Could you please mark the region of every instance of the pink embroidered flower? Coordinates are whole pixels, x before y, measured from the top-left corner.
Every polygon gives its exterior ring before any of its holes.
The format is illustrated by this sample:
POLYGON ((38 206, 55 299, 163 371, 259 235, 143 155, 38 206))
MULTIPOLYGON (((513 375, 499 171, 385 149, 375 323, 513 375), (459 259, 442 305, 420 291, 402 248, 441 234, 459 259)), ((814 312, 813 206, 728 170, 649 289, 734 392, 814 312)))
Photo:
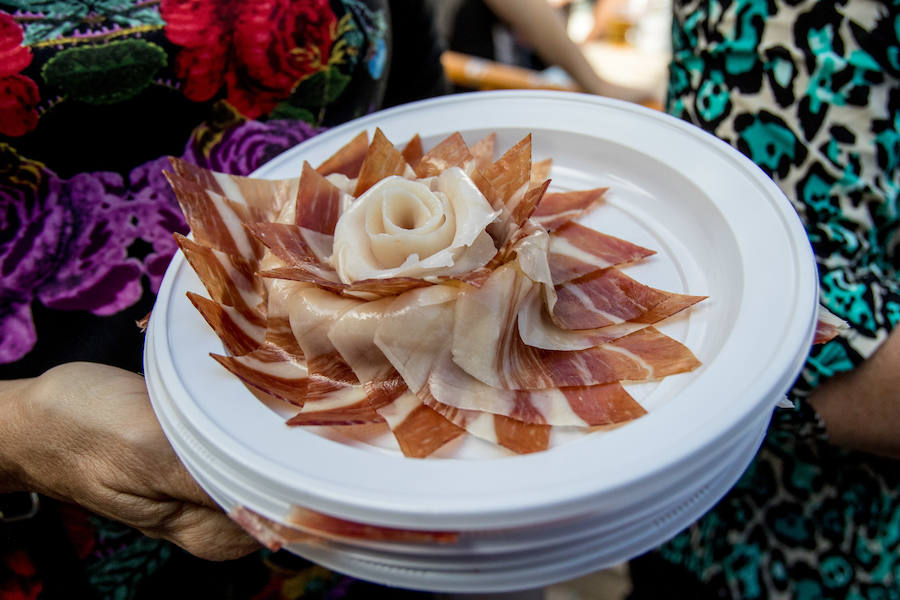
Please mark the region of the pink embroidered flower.
POLYGON ((227 101, 245 116, 255 118, 268 113, 287 96, 301 79, 326 67, 334 40, 337 35, 337 19, 327 0, 163 0, 159 11, 166 21, 166 33, 169 40, 183 48, 176 57, 175 72, 184 82, 184 94, 193 101, 210 100, 225 85, 227 101))
POLYGON ((16 137, 22 136, 35 128, 38 121, 37 105, 40 99, 38 88, 33 79, 20 74, 32 61, 31 49, 22 45, 24 33, 21 27, 12 16, 0 10, 0 134, 16 137))

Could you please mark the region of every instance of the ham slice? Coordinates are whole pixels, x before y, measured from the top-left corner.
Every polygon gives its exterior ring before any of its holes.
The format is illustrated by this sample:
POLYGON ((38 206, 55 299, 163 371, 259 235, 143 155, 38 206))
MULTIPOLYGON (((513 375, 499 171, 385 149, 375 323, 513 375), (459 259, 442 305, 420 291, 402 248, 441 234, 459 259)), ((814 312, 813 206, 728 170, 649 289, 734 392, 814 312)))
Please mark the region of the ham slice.
POLYGON ((357 135, 349 142, 315 169, 323 176, 328 176, 334 174, 339 174, 352 179, 358 177, 368 149, 369 144, 367 132, 363 131, 357 135))
POLYGON ((849 329, 848 324, 820 304, 818 307, 818 313, 816 327, 813 344, 819 344, 827 343, 845 331, 849 329))
POLYGON ((455 543, 459 537, 459 533, 444 531, 422 531, 393 528, 367 524, 338 518, 305 508, 293 506, 285 519, 286 525, 263 516, 243 506, 237 505, 229 513, 229 517, 237 523, 260 543, 273 552, 293 543, 318 543, 329 540, 356 539, 414 543, 455 543))
POLYGON ((302 407, 307 399, 308 369, 302 359, 271 343, 265 343, 251 352, 238 356, 227 356, 211 354, 213 358, 243 382, 277 398, 302 407))
POLYGON ((335 226, 341 213, 343 193, 329 181, 304 161, 296 202, 295 224, 299 226, 314 231, 333 236, 335 226))
POLYGON ((358 197, 376 183, 389 176, 394 175, 400 176, 414 173, 404 159, 402 155, 384 135, 380 129, 376 129, 372 142, 367 151, 361 167, 353 196, 358 197))
POLYGON ((188 298, 221 340, 230 354, 237 356, 243 355, 253 351, 265 342, 267 329, 265 325, 249 321, 235 308, 212 301, 192 292, 187 292, 188 298))
POLYGON ((557 300, 552 310, 552 321, 562 329, 588 329, 599 328, 628 321, 638 323, 654 323, 683 310, 704 299, 704 296, 693 296, 663 291, 640 283, 614 268, 608 268, 557 287, 557 300))
POLYGON ((554 284, 560 284, 608 267, 619 266, 638 261, 656 253, 654 251, 615 237, 594 230, 577 223, 571 222, 551 233, 548 260, 554 284))
POLYGON ((469 170, 466 165, 474 164, 474 159, 461 135, 457 132, 446 138, 424 155, 415 168, 416 177, 423 178, 437 176, 451 167, 460 167, 465 171, 469 170))
POLYGON ((266 293, 259 279, 254 276, 258 263, 196 243, 185 237, 176 233, 174 237, 189 263, 204 285, 214 301, 235 308, 245 320, 256 326, 265 326, 266 293))
POLYGON ((424 154, 422 143, 419 134, 415 134, 405 146, 401 152, 401 154, 405 161, 406 161, 414 170, 421 160, 424 154))
POLYGON ((229 199, 263 211, 267 213, 277 213, 282 206, 295 199, 299 183, 297 178, 277 180, 269 180, 226 174, 202 168, 178 158, 170 157, 169 160, 177 179, 191 181, 203 188, 229 199))
POLYGON ((233 201, 224 196, 206 189, 195 183, 170 173, 166 173, 181 208, 191 229, 194 240, 198 243, 210 246, 227 253, 240 256, 248 260, 259 259, 263 255, 262 247, 252 239, 244 229, 244 224, 270 220, 272 215, 266 211, 233 201))
POLYGON ((538 223, 549 231, 553 231, 566 224, 586 214, 598 205, 601 201, 608 188, 595 188, 597 189, 550 193, 545 196, 534 212, 533 217, 538 223))
POLYGON ((655 379, 695 369, 700 363, 686 347, 652 327, 647 327, 602 345, 582 350, 564 351, 539 349, 525 345, 518 333, 517 317, 520 304, 537 284, 524 275, 513 262, 496 270, 481 289, 471 288, 459 294, 456 304, 455 327, 453 334, 453 361, 474 377, 491 386, 504 389, 542 389, 554 387, 577 387, 624 381, 641 381, 655 379))

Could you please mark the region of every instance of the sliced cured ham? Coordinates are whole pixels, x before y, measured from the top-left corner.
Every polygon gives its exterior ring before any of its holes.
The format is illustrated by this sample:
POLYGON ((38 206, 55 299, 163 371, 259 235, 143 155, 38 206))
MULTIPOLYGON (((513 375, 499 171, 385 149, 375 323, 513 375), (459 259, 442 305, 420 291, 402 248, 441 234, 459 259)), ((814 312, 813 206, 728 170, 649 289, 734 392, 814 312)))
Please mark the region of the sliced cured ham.
POLYGON ((288 265, 298 263, 313 263, 322 268, 333 271, 332 267, 321 260, 320 256, 307 241, 308 236, 307 231, 298 225, 272 222, 263 222, 246 225, 246 229, 253 237, 268 248, 277 258, 288 265))
POLYGON ((190 227, 194 240, 198 243, 211 246, 224 252, 251 260, 261 258, 263 251, 261 246, 252 239, 244 229, 245 224, 269 220, 272 215, 264 210, 233 201, 221 195, 203 188, 196 183, 170 173, 166 173, 181 208, 190 227))
POLYGON ((296 225, 314 231, 333 236, 335 226, 341 213, 343 192, 304 161, 297 195, 295 221, 296 225))
POLYGON ((187 292, 188 298, 223 343, 230 354, 238 356, 251 352, 265 342, 267 329, 266 324, 254 323, 245 318, 241 312, 232 307, 212 301, 192 292, 187 292))
POLYGON ((214 301, 234 308, 249 322, 258 326, 265 326, 265 309, 266 295, 263 285, 255 275, 257 264, 244 258, 216 250, 208 246, 198 244, 177 233, 174 236, 183 253, 214 301))
POLYGON ((355 190, 353 195, 357 197, 366 191, 372 186, 386 177, 394 175, 402 175, 413 172, 404 159, 402 155, 384 135, 380 129, 376 129, 373 139, 360 169, 355 190))
POLYGON ((552 321, 562 329, 593 329, 626 322, 643 323, 654 323, 679 312, 704 299, 704 296, 693 296, 663 291, 640 283, 614 268, 608 268, 556 287, 557 299, 552 310, 552 321))
POLYGON ((818 307, 818 311, 816 327, 813 343, 818 344, 827 343, 849 328, 848 324, 820 304, 818 307))
POLYGON ((415 458, 426 458, 448 443, 465 434, 465 429, 456 425, 425 404, 415 395, 408 391, 377 411, 387 423, 405 456, 415 458))
MULTIPOLYGON (((298 178, 267 183, 214 173, 175 161, 169 179, 191 226, 194 239, 176 238, 212 298, 188 297, 223 342, 228 354, 212 356, 264 401, 288 401, 299 408, 288 425, 387 424, 406 457, 426 457, 464 435, 473 435, 519 454, 547 450, 555 432, 572 433, 619 425, 646 414, 621 383, 656 379, 698 368, 699 362, 687 348, 650 325, 698 302, 702 297, 666 292, 637 282, 614 267, 650 257, 653 251, 573 222, 603 202, 605 189, 549 193, 551 160, 532 162, 532 139, 529 134, 494 161, 496 136, 492 133, 469 147, 457 132, 426 151, 416 135, 400 150, 377 129, 370 144, 364 131, 315 169, 306 162, 298 178)), ((298 510, 295 530, 239 510, 239 516, 276 546, 286 539, 338 539, 342 536, 411 535, 298 510)), ((443 532, 423 532, 425 542, 442 539, 443 532)))
POLYGON ((423 178, 437 176, 449 168, 454 167, 466 168, 467 163, 474 163, 474 158, 461 135, 457 132, 446 138, 424 155, 415 168, 416 177, 423 178))
POLYGON ((425 404, 446 419, 474 436, 506 448, 517 454, 525 454, 542 451, 549 449, 551 430, 551 426, 547 425, 525 423, 505 416, 475 411, 460 409, 437 402, 433 397, 426 397, 425 404))
POLYGON ((603 201, 603 197, 608 187, 585 190, 549 193, 544 196, 534 212, 533 217, 538 223, 549 231, 553 231, 566 224, 586 214, 603 201))
POLYGON ((323 176, 338 174, 345 176, 351 179, 356 178, 359 174, 367 153, 369 145, 367 132, 363 131, 357 135, 349 142, 315 169, 323 176))
POLYGON ((178 158, 170 157, 169 161, 176 175, 183 180, 193 181, 203 188, 220 195, 271 214, 279 211, 280 207, 292 201, 296 196, 298 185, 298 178, 276 180, 269 180, 226 174, 202 168, 178 158))
POLYGON ((420 136, 416 133, 404 147, 401 154, 405 161, 414 169, 415 169, 424 154, 422 143, 420 136))
POLYGON ((273 344, 265 343, 256 349, 240 356, 229 356, 210 354, 213 358, 243 382, 275 397, 300 407, 304 405, 307 397, 308 369, 303 360, 273 344))
POLYGON ((293 543, 319 543, 326 540, 359 539, 414 543, 455 543, 458 539, 458 533, 443 531, 418 531, 378 526, 342 519, 294 505, 284 519, 286 523, 280 523, 259 514, 243 506, 237 505, 229 511, 229 517, 263 545, 273 552, 293 543))
POLYGON ((562 226, 551 234, 548 259, 554 284, 559 284, 572 280, 598 270, 614 266, 619 266, 638 261, 655 254, 655 251, 603 233, 573 222, 562 226))
POLYGON ((491 165, 494 161, 494 153, 496 145, 496 133, 492 132, 479 140, 474 144, 470 146, 469 151, 475 160, 474 167, 480 170, 483 170, 491 165))
POLYGON ((596 347, 570 351, 545 350, 527 346, 519 336, 517 322, 518 307, 536 285, 512 263, 496 270, 481 289, 471 288, 459 294, 456 304, 455 327, 453 334, 453 361, 474 377, 491 386, 503 389, 537 389, 586 386, 623 381, 645 381, 692 370, 701 364, 686 347, 652 327, 647 327, 596 347), (510 299, 504 303, 497 298, 510 299))

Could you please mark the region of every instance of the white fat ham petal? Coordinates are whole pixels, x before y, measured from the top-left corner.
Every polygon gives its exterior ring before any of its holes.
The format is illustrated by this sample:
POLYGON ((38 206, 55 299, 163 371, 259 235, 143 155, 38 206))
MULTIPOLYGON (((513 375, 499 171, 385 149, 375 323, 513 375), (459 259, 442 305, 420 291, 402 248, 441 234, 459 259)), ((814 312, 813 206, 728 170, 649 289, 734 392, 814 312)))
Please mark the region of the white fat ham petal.
POLYGON ((453 334, 454 306, 458 292, 454 286, 436 285, 409 291, 397 297, 391 305, 387 313, 379 321, 375 336, 375 342, 406 383, 411 391, 417 393, 426 385, 428 376, 443 344, 453 334))

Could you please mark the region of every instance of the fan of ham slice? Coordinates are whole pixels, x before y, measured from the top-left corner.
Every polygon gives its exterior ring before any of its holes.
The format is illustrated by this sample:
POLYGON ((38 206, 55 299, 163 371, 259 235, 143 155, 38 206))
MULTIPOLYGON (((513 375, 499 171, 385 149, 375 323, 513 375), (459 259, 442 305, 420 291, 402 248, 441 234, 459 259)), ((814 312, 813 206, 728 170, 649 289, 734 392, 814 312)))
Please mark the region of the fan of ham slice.
MULTIPOLYGON (((547 450, 555 427, 588 432, 624 424, 646 413, 622 383, 657 379, 697 369, 701 364, 688 348, 653 327, 705 298, 657 289, 630 278, 619 268, 652 257, 654 251, 577 223, 577 219, 602 205, 606 188, 548 193, 551 161, 532 162, 530 134, 495 159, 496 136, 492 134, 470 146, 457 132, 426 151, 418 135, 397 148, 377 129, 371 141, 364 131, 316 168, 305 162, 296 179, 266 181, 214 173, 175 159, 168 177, 190 225, 192 237, 176 236, 180 247, 206 288, 209 298, 189 292, 190 300, 223 343, 226 353, 212 357, 262 397, 277 398, 297 408, 288 426, 381 424, 392 431, 404 455, 422 459, 458 437, 471 434, 519 454, 547 450), (380 278, 343 283, 330 259, 336 223, 358 196, 388 176, 427 181, 452 168, 460 168, 471 180, 498 217, 486 228, 497 254, 485 265, 463 275, 380 278)), ((817 342, 839 333, 840 322, 822 316, 817 342)))

